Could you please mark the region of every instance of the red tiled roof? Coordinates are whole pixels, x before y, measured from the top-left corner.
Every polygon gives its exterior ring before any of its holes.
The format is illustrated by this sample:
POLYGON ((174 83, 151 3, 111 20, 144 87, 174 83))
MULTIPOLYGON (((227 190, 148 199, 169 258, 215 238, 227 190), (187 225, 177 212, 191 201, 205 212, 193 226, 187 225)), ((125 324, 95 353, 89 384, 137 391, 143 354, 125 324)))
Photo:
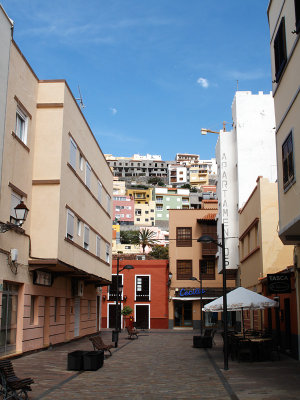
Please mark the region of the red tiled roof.
POLYGON ((214 221, 217 214, 215 213, 210 213, 206 215, 201 218, 197 219, 201 221, 204 220, 212 220, 214 221))

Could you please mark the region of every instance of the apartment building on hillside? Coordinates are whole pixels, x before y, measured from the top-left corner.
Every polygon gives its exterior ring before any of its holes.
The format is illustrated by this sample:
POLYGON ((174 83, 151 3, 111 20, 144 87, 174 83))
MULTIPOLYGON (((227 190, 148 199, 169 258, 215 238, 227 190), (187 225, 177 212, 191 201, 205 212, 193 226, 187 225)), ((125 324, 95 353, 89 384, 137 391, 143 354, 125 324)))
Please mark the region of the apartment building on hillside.
MULTIPOLYGON (((0 208, 1 233, 0 238, 1 335, 0 342, 0 351, 2 355, 18 353, 34 350, 96 332, 100 325, 101 303, 97 287, 111 283, 111 215, 112 173, 92 132, 65 80, 40 81, 13 40, 10 44, 9 68, 5 120, 0 208), (17 227, 13 208, 23 201, 29 209, 28 216, 22 227, 17 227)), ((4 12, 0 9, 1 19, 4 12)))
POLYGON ((156 225, 163 221, 168 222, 169 220, 169 209, 188 209, 190 206, 190 202, 189 198, 190 192, 188 189, 172 188, 155 188, 155 204, 156 216, 155 214, 156 221, 156 225))

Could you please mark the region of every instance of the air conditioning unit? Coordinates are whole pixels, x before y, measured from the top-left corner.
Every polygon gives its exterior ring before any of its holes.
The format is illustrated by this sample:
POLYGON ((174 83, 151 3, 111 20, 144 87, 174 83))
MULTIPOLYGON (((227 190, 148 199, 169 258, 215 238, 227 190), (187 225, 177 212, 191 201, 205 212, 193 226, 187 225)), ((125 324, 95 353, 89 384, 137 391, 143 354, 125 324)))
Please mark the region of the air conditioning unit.
POLYGON ((83 297, 81 296, 83 296, 84 286, 84 281, 80 280, 79 282, 78 280, 77 296, 83 297))

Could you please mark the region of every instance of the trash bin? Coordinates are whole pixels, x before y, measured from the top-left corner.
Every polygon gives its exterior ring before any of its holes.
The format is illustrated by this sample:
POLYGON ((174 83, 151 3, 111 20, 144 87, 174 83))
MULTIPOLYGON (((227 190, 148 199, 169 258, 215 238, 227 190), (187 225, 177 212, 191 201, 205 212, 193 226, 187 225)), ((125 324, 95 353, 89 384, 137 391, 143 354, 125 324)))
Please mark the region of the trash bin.
POLYGON ((83 358, 86 353, 88 353, 88 351, 84 351, 78 350, 67 354, 69 355, 68 356, 67 367, 68 370, 76 370, 78 371, 83 369, 83 358))
POLYGON ((212 348, 212 337, 210 336, 193 336, 193 347, 196 348, 212 348))
POLYGON ((86 371, 93 371, 97 370, 103 366, 104 360, 104 352, 105 351, 102 350, 98 351, 92 351, 86 352, 83 357, 83 369, 86 371))

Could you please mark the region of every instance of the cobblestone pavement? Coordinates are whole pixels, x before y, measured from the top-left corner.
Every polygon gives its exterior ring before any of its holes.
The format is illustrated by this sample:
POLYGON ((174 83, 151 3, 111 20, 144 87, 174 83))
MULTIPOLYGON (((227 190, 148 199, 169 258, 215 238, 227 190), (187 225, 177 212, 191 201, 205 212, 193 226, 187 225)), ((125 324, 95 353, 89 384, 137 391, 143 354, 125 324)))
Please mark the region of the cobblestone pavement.
MULTIPOLYGON (((280 361, 251 363, 245 362, 240 363, 229 361, 229 371, 223 371, 223 357, 221 337, 216 335, 216 346, 208 350, 192 348, 193 331, 152 331, 141 333, 138 340, 128 340, 125 332, 120 335, 119 348, 113 349, 113 356, 105 359, 104 366, 97 371, 76 372, 67 370, 67 353, 76 350, 92 350, 91 343, 85 338, 47 350, 24 356, 12 361, 17 374, 21 377, 31 376, 35 381, 30 399, 56 400, 99 399, 171 399, 260 400, 300 400, 300 363, 283 355, 280 361)), ((107 331, 102 333, 105 344, 111 342, 111 332, 107 331)))

